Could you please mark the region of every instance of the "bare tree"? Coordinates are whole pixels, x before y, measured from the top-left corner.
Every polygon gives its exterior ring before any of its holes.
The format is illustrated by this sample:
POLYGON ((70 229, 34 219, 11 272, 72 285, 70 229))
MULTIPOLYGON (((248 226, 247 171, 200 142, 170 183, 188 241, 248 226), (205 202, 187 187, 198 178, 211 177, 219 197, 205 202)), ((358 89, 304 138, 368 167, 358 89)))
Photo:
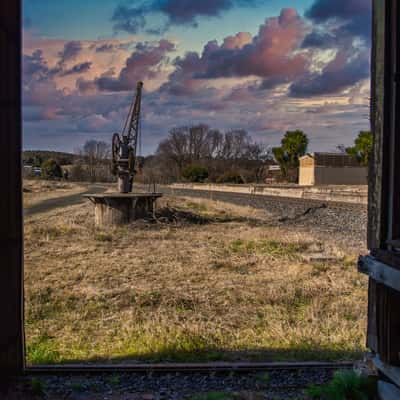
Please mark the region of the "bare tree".
POLYGON ((222 158, 222 154, 224 143, 224 135, 218 130, 210 130, 208 133, 208 157, 211 158, 222 158))
POLYGON ((92 182, 99 181, 113 181, 110 171, 111 145, 103 141, 89 140, 77 151, 81 156, 80 167, 75 169, 80 172, 79 173, 80 178, 85 177, 84 179, 92 182))
POLYGON ((168 137, 159 144, 156 155, 159 162, 165 163, 169 161, 174 163, 178 172, 178 177, 180 176, 184 168, 190 165, 195 165, 205 167, 209 170, 209 180, 217 179, 218 176, 229 171, 234 171, 242 176, 244 180, 259 180, 264 162, 268 157, 268 152, 265 146, 254 142, 249 134, 244 130, 233 130, 223 133, 217 130, 212 130, 206 125, 201 124, 196 126, 175 128, 170 131, 168 137))
POLYGON ((189 158, 191 163, 198 161, 203 158, 205 158, 208 156, 209 144, 209 138, 208 136, 209 130, 208 126, 204 125, 196 125, 198 126, 193 126, 189 128, 189 158))

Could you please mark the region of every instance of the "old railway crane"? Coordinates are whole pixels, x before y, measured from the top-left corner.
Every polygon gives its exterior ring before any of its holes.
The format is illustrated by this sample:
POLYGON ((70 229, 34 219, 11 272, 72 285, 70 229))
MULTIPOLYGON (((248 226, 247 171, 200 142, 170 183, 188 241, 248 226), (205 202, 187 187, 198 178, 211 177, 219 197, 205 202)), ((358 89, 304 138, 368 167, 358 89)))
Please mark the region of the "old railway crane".
POLYGON ((138 141, 140 137, 140 120, 141 102, 143 83, 138 81, 135 96, 130 106, 129 112, 122 133, 114 133, 112 139, 112 173, 118 177, 118 192, 108 192, 100 194, 84 194, 94 205, 95 209, 95 225, 101 227, 128 224, 132 221, 154 214, 156 200, 162 196, 162 193, 148 193, 141 191, 132 194, 133 182, 135 177, 137 164, 137 153, 138 141))
POLYGON ((120 193, 128 193, 132 192, 133 182, 136 172, 138 139, 139 138, 141 102, 143 82, 138 82, 137 85, 135 98, 133 100, 121 135, 117 133, 113 133, 112 144, 112 173, 118 177, 118 189, 120 193))

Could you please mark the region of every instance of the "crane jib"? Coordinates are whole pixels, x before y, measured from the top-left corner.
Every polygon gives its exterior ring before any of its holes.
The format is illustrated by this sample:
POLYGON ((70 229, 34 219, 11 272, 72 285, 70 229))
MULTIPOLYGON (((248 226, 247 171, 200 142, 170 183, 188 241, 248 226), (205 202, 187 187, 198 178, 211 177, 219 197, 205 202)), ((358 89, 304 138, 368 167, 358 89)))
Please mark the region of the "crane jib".
POLYGON ((134 178, 136 171, 135 167, 136 165, 137 145, 138 141, 141 104, 143 82, 138 82, 135 96, 130 106, 129 112, 121 136, 118 134, 113 134, 112 147, 112 172, 118 176, 118 181, 119 191, 123 193, 131 192, 134 178))

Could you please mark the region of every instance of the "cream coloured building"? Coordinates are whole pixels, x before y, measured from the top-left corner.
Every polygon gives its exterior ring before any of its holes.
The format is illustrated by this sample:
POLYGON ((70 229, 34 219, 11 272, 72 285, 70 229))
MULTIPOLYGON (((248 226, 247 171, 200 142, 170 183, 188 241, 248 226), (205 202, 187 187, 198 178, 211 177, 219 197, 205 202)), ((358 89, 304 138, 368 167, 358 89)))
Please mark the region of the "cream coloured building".
POLYGON ((305 186, 322 185, 367 185, 367 167, 360 166, 356 158, 346 154, 334 153, 311 153, 300 158, 299 179, 299 185, 305 186))

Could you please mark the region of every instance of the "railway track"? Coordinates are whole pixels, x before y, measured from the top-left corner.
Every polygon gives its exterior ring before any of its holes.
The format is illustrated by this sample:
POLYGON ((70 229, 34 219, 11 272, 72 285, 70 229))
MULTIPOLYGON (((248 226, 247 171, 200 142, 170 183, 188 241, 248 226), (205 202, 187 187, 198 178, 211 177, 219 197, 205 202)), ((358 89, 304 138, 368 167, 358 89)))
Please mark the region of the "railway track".
POLYGON ((115 364, 83 364, 48 365, 32 366, 26 368, 26 372, 30 374, 44 374, 53 373, 68 374, 95 373, 93 374, 123 372, 142 373, 206 373, 216 372, 229 373, 245 373, 257 371, 300 370, 305 370, 322 369, 327 370, 348 369, 353 368, 354 362, 349 361, 341 362, 314 362, 268 362, 264 363, 260 362, 235 362, 231 363, 227 362, 203 363, 162 363, 152 364, 148 363, 142 364, 133 363, 115 364))
POLYGON ((227 202, 238 205, 248 205, 257 208, 265 209, 269 205, 279 203, 281 207, 285 206, 305 209, 310 208, 318 208, 325 207, 336 210, 357 211, 367 211, 367 206, 363 204, 340 202, 313 199, 286 197, 274 196, 258 194, 248 194, 232 192, 209 191, 205 191, 189 189, 177 189, 161 186, 160 188, 163 193, 179 196, 195 197, 227 202))
MULTIPOLYGON (((25 375, 29 379, 43 379, 47 388, 55 390, 58 396, 64 392, 71 393, 67 382, 79 382, 81 387, 91 387, 96 386, 96 393, 103 392, 109 394, 115 391, 126 394, 134 392, 139 393, 152 393, 152 399, 191 399, 195 393, 258 393, 258 398, 261 392, 264 397, 277 399, 304 398, 304 390, 311 385, 320 385, 330 381, 335 371, 342 370, 349 370, 355 367, 353 362, 314 362, 246 363, 212 362, 214 363, 148 364, 98 365, 88 365, 40 366, 28 368, 25 375), (110 385, 111 380, 117 382, 117 387, 110 385)), ((139 396, 134 398, 143 399, 139 396)))
POLYGON ((356 249, 359 253, 365 249, 368 216, 367 215, 367 206, 363 204, 347 203, 312 199, 281 197, 268 195, 212 191, 204 191, 189 189, 173 188, 162 186, 157 189, 168 195, 209 200, 221 202, 243 207, 249 207, 266 213, 265 222, 275 225, 296 226, 296 228, 321 238, 334 242, 339 246, 356 249))

